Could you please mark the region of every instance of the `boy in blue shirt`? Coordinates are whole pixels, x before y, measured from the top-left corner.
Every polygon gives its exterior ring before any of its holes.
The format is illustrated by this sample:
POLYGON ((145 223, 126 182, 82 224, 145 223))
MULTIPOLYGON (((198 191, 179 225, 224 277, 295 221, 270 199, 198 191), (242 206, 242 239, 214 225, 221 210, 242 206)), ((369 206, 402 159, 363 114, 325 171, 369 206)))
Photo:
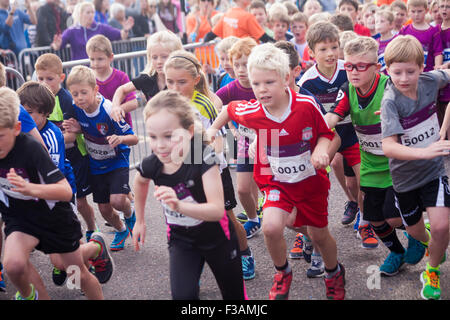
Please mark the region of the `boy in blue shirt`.
POLYGON ((129 162, 130 146, 139 143, 130 126, 125 121, 115 122, 110 115, 112 105, 110 101, 99 95, 94 72, 85 66, 77 66, 71 70, 67 80, 67 87, 71 93, 74 100, 74 113, 69 120, 64 121, 63 127, 70 132, 82 132, 85 138, 86 148, 89 155, 91 178, 91 185, 93 192, 93 199, 98 205, 102 215, 117 231, 110 250, 117 251, 124 249, 125 240, 133 229, 135 221, 135 216, 132 210, 130 201, 127 196, 130 192, 129 181, 129 162), (114 209, 124 213, 126 225, 124 225, 114 209))

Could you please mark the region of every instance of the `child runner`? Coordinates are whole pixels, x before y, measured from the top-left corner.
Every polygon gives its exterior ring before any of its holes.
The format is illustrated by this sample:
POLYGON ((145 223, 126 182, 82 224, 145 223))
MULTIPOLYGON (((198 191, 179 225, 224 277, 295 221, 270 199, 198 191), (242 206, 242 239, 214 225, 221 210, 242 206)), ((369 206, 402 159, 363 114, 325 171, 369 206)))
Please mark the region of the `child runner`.
POLYGON ((386 86, 381 109, 382 146, 385 154, 389 158, 389 166, 392 178, 396 202, 407 230, 409 234, 429 249, 429 259, 425 271, 421 273, 420 279, 423 284, 421 295, 423 299, 440 299, 440 265, 445 258, 445 252, 449 242, 450 194, 443 156, 449 156, 450 140, 440 140, 436 105, 439 89, 445 87, 450 81, 450 70, 439 70, 422 73, 424 66, 424 55, 421 43, 412 36, 399 36, 388 45, 385 52, 385 60, 391 79, 386 86), (425 208, 430 221, 430 232, 425 228, 422 212, 425 208))
POLYGON ((384 90, 388 77, 378 72, 380 66, 377 62, 378 43, 370 37, 358 37, 348 42, 344 48, 345 68, 347 72, 348 82, 341 87, 340 99, 325 117, 330 127, 334 127, 339 121, 350 114, 356 132, 359 140, 361 160, 360 173, 360 189, 364 193, 363 202, 363 220, 370 224, 377 235, 390 252, 388 256, 380 267, 381 275, 392 276, 398 273, 401 266, 405 263, 416 264, 422 259, 424 252, 418 245, 418 241, 408 236, 408 248, 406 252, 397 236, 395 228, 403 227, 399 212, 395 205, 391 176, 389 170, 388 158, 385 157, 381 146, 381 125, 379 117, 376 113, 380 110, 384 90))
MULTIPOLYGON (((339 59, 339 32, 337 27, 330 22, 317 22, 308 30, 307 39, 310 55, 316 59, 316 65, 309 69, 305 73, 299 82, 300 87, 304 87, 314 94, 324 106, 328 113, 339 96, 341 86, 347 82, 347 74, 344 68, 344 62, 339 59)), ((358 140, 349 116, 336 125, 336 131, 341 138, 341 145, 337 151, 343 156, 339 156, 334 159, 331 165, 335 168, 342 164, 337 162, 345 159, 343 171, 337 170, 335 174, 343 189, 345 190, 349 200, 346 205, 346 208, 341 223, 347 225, 353 222, 358 212, 362 207, 362 196, 359 191, 360 169, 360 156, 358 140), (352 190, 347 186, 353 186, 352 190), (347 172, 353 172, 353 174, 347 172)), ((369 224, 364 222, 359 224, 358 233, 362 240, 362 248, 371 249, 378 247, 378 242, 374 236, 369 224)))
POLYGON ((61 59, 55 54, 48 53, 42 55, 36 60, 35 67, 37 79, 40 82, 46 84, 55 96, 55 105, 53 111, 49 117, 49 120, 56 124, 63 132, 66 148, 66 156, 71 164, 75 176, 77 193, 76 196, 77 209, 85 221, 87 230, 85 234, 87 242, 97 228, 95 221, 94 208, 88 203, 87 196, 92 192, 90 184, 89 161, 85 145, 83 134, 74 134, 64 130, 62 126, 63 121, 68 119, 73 113, 73 100, 68 90, 62 88, 62 84, 65 79, 61 59))
POLYGON ((111 250, 118 251, 124 249, 125 241, 133 227, 135 219, 128 196, 130 190, 128 182, 129 178, 129 161, 130 145, 138 144, 138 138, 133 133, 132 129, 125 121, 117 122, 111 118, 111 102, 99 95, 94 72, 85 66, 77 66, 72 69, 67 80, 67 86, 74 100, 74 113, 69 120, 65 121, 66 130, 77 133, 80 127, 85 139, 90 162, 90 170, 92 177, 93 201, 98 204, 99 210, 106 221, 116 229, 115 237, 111 245, 111 250), (114 209, 124 213, 125 225, 121 220, 114 209))
POLYGON ((135 247, 138 251, 145 241, 146 230, 144 209, 150 183, 153 179, 155 186, 154 197, 161 202, 168 226, 171 290, 173 299, 199 299, 199 281, 205 261, 209 265, 216 279, 224 299, 245 300, 245 290, 235 231, 224 210, 224 197, 219 169, 213 149, 202 143, 201 125, 195 128, 195 115, 190 101, 177 92, 168 90, 159 93, 148 103, 144 111, 144 118, 153 154, 143 160, 139 167, 134 183, 137 222, 133 231, 135 247))
POLYGON ((166 30, 153 33, 147 40, 147 65, 142 73, 136 78, 126 84, 121 85, 116 91, 112 100, 113 108, 111 114, 112 118, 116 121, 124 118, 127 111, 121 108, 122 103, 127 96, 137 90, 140 90, 144 94, 147 101, 149 100, 160 91, 166 89, 166 83, 163 68, 165 62, 172 51, 183 49, 182 43, 178 36, 167 30, 166 30))
POLYGON ((376 32, 380 34, 380 36, 377 40, 379 44, 378 55, 378 62, 381 66, 380 71, 387 75, 386 67, 384 59, 384 53, 385 49, 388 44, 396 35, 393 35, 394 21, 394 16, 392 12, 387 10, 380 10, 375 13, 375 26, 376 32))
POLYGON ((88 270, 84 264, 79 247, 79 241, 82 236, 80 224, 69 202, 73 196, 71 188, 64 176, 57 168, 42 145, 29 136, 20 132, 20 122, 18 122, 19 106, 19 99, 13 90, 6 88, 0 88, 0 107, 2 116, 0 122, 0 129, 2 137, 0 152, 1 183, 0 192, 0 211, 5 224, 5 240, 4 264, 10 280, 18 290, 16 300, 33 300, 38 299, 38 289, 46 296, 46 291, 38 272, 32 265, 30 261, 30 254, 35 248, 47 254, 58 253, 65 267, 72 265, 78 266, 80 273, 81 287, 88 299, 103 299, 102 289, 98 281, 88 270), (22 156, 27 153, 27 157, 22 156))
MULTIPOLYGON (((29 81, 22 85, 17 91, 21 103, 36 123, 38 129, 45 143, 46 147, 53 162, 64 175, 71 186, 73 194, 71 204, 75 205, 76 186, 75 179, 70 163, 65 156, 65 150, 64 137, 60 129, 52 122, 48 120, 48 116, 52 113, 55 105, 55 99, 49 88, 45 85, 38 82, 29 81)), ((109 280, 113 272, 113 263, 108 251, 105 241, 102 235, 99 232, 92 234, 88 242, 80 246, 83 259, 86 263, 91 259, 96 271, 95 274, 101 284, 109 280)), ((53 264, 58 267, 53 267, 52 278, 55 284, 59 286, 64 285, 67 275, 64 265, 58 255, 51 253, 50 258, 53 264)))
MULTIPOLYGON (((111 101, 113 100, 116 90, 122 85, 129 83, 130 81, 127 74, 115 68, 111 67, 114 57, 111 43, 109 39, 102 35, 97 35, 88 40, 86 47, 86 51, 90 61, 90 67, 95 73, 97 84, 99 88, 99 92, 102 96, 111 101)), ((130 112, 136 109, 138 106, 135 93, 132 92, 125 96, 125 97, 117 107, 125 112, 125 121, 132 127, 132 121, 130 112)))
POLYGON ((358 34, 358 35, 367 36, 371 36, 370 30, 366 27, 361 24, 359 24, 357 20, 359 6, 359 2, 356 0, 341 0, 339 3, 337 12, 348 14, 351 18, 354 24, 354 32, 358 34))
POLYGON ((412 23, 404 27, 400 30, 399 35, 411 35, 415 37, 419 40, 423 47, 425 58, 425 67, 424 71, 428 71, 433 70, 435 66, 437 67, 443 64, 443 52, 442 43, 440 37, 440 31, 439 26, 433 27, 428 24, 426 20, 426 16, 428 9, 428 4, 427 0, 408 0, 408 13, 412 20, 412 23))
POLYGON ((397 0, 393 2, 392 2, 390 6, 389 5, 390 12, 391 10, 394 15, 394 28, 393 33, 396 34, 401 30, 406 23, 408 19, 408 12, 407 7, 405 1, 401 0, 397 0))
MULTIPOLYGON (((169 57, 164 67, 168 89, 176 91, 188 98, 205 130, 209 128, 217 116, 217 112, 210 98, 213 94, 209 90, 207 86, 207 80, 203 72, 200 64, 195 56, 189 52, 183 50, 179 51, 174 51, 169 57)), ((254 259, 246 239, 246 233, 242 225, 237 221, 233 211, 237 204, 233 185, 230 172, 223 155, 222 150, 222 142, 217 139, 215 145, 217 156, 221 158, 220 168, 225 202, 225 209, 236 230, 240 248, 242 260, 243 276, 247 280, 255 278, 254 259)))
POLYGON ((287 299, 292 279, 292 270, 287 259, 286 242, 283 234, 289 220, 296 226, 307 225, 309 234, 322 253, 327 273, 325 280, 327 299, 344 299, 345 295, 344 279, 345 271, 343 266, 337 262, 337 251, 336 244, 327 227, 327 202, 329 183, 325 169, 329 165, 328 147, 334 135, 327 125, 313 97, 299 94, 288 88, 289 58, 283 51, 270 44, 263 44, 254 48, 248 59, 249 78, 257 100, 230 103, 222 112, 207 133, 210 138, 228 121, 233 120, 256 131, 258 141, 254 169, 254 179, 265 195, 263 229, 266 244, 276 269, 273 285, 269 294, 269 299, 287 299), (296 211, 297 215, 290 215, 296 211))
MULTIPOLYGON (((252 131, 242 125, 237 125, 238 131, 235 138, 238 140, 237 163, 237 190, 239 199, 245 212, 237 216, 238 220, 244 223, 247 238, 251 238, 261 231, 261 217, 258 217, 258 188, 253 179, 253 164, 250 160, 248 153, 249 144, 254 140, 255 136, 252 131)), ((237 79, 215 92, 224 105, 228 105, 232 101, 250 100, 255 99, 255 97, 248 78, 247 65, 247 61, 252 49, 257 46, 256 41, 249 37, 238 40, 231 48, 228 53, 236 78, 237 79)))
POLYGON ((228 52, 231 47, 235 42, 240 39, 234 36, 230 36, 221 40, 215 47, 216 52, 218 56, 221 70, 224 70, 219 75, 219 77, 217 85, 217 89, 219 89, 231 82, 235 79, 234 71, 229 59, 228 52))

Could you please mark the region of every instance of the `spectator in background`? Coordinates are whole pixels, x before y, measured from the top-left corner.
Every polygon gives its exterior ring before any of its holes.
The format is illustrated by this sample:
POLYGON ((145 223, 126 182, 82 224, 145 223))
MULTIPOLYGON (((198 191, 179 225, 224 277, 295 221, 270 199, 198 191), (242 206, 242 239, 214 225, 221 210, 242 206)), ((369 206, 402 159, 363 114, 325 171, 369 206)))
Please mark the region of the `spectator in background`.
POLYGON ((196 5, 196 10, 192 11, 188 16, 186 20, 186 31, 190 42, 198 42, 205 37, 206 34, 212 30, 212 25, 211 18, 219 12, 214 9, 214 0, 197 0, 196 5))
POLYGON ((25 24, 31 24, 35 25, 37 21, 35 13, 30 8, 30 0, 25 0, 25 6, 27 10, 27 13, 21 10, 17 9, 18 5, 18 1, 16 1, 10 6, 10 0, 0 0, 0 49, 11 49, 17 56, 21 50, 27 48, 27 42, 25 36, 25 24))
MULTIPOLYGON (((117 29, 122 30, 123 30, 125 26, 130 25, 134 26, 134 18, 130 16, 126 17, 125 6, 120 3, 115 2, 111 5, 110 10, 110 18, 108 22, 109 25, 117 29)), ((128 37, 130 38, 134 36, 132 32, 132 30, 129 31, 128 37)))
POLYGON ((158 31, 167 30, 156 11, 157 5, 157 0, 141 0, 140 4, 141 10, 141 14, 134 16, 135 23, 132 30, 135 37, 141 37, 148 36, 158 31))
POLYGON ((102 23, 107 24, 108 22, 109 15, 108 11, 110 8, 110 0, 94 0, 95 12, 95 21, 98 23, 102 23))
POLYGON ((38 9, 37 13, 36 40, 36 46, 49 46, 52 42, 55 35, 61 34, 67 27, 67 19, 70 15, 60 6, 59 0, 46 0, 46 3, 38 9))
POLYGON ((158 4, 157 11, 162 21, 167 29, 177 34, 180 32, 179 27, 178 29, 177 19, 178 15, 177 8, 172 2, 172 0, 160 0, 158 4))
POLYGON ((56 36, 51 46, 55 51, 65 47, 67 44, 71 44, 71 56, 73 60, 87 59, 86 44, 89 39, 95 35, 102 34, 107 37, 110 41, 114 41, 128 38, 128 34, 134 24, 130 23, 126 24, 121 31, 106 24, 98 23, 94 21, 95 11, 94 5, 90 2, 85 1, 76 5, 73 15, 74 21, 74 26, 65 30, 62 35, 56 36))

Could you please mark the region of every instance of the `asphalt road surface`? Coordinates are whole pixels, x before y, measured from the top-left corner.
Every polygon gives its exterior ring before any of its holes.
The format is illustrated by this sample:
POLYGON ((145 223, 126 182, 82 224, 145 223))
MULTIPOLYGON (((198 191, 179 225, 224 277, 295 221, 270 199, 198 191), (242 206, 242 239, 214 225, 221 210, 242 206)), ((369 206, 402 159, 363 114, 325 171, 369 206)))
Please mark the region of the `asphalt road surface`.
MULTIPOLYGON (((337 243, 339 260, 346 268, 346 299, 359 300, 419 300, 422 286, 419 277, 426 264, 426 258, 416 265, 404 267, 398 275, 389 278, 377 276, 376 267, 381 265, 388 253, 387 249, 380 244, 378 248, 370 250, 363 249, 352 228, 342 226, 340 222, 345 204, 345 196, 333 174, 331 174, 331 188, 329 196, 329 228, 337 243)), ((170 300, 171 296, 169 283, 168 254, 166 238, 166 227, 160 204, 150 196, 146 205, 147 238, 143 249, 136 253, 129 237, 124 251, 112 253, 115 264, 114 274, 109 282, 103 285, 104 299, 115 300, 170 300)), ((275 271, 264 242, 264 238, 262 232, 248 241, 256 259, 256 278, 246 282, 247 293, 250 300, 267 300, 275 271)), ((310 279, 306 277, 307 263, 303 259, 290 261, 293 271, 293 278, 289 300, 319 300, 326 299, 323 279, 310 279)), ((31 257, 31 261, 38 269, 52 299, 67 300, 86 300, 79 290, 70 289, 66 286, 56 287, 51 280, 52 267, 47 256, 35 250, 31 257)), ((201 280, 200 299, 205 300, 213 300, 222 299, 214 278, 208 267, 205 267, 201 280)), ((441 277, 442 299, 450 300, 450 265, 447 261, 441 267, 441 277)), ((110 244, 113 237, 112 229, 104 225, 104 221, 97 211, 97 223, 110 244)), ((7 291, 0 294, 0 300, 9 300, 13 298, 16 291, 12 284, 7 281, 7 291)), ((289 250, 296 234, 293 230, 285 230, 289 250)), ((406 239, 401 231, 397 231, 402 242, 406 245, 406 239)), ((134 176, 135 170, 130 172, 130 182, 134 176)), ((235 171, 231 169, 233 179, 235 182, 235 171)), ((235 210, 237 214, 241 209, 240 204, 235 210)), ((153 185, 149 191, 152 195, 153 185)))

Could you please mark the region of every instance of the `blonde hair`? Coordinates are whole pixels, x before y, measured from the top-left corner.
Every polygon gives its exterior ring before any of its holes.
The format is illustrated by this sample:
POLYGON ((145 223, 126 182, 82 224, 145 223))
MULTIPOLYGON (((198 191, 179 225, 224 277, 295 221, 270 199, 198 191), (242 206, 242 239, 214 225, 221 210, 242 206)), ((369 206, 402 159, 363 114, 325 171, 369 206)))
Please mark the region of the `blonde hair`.
POLYGON ((78 84, 86 84, 93 88, 95 88, 97 84, 95 75, 94 71, 87 67, 82 65, 78 66, 73 67, 67 78, 67 80, 66 85, 69 89, 71 85, 78 84))
POLYGON ((272 23, 279 21, 279 22, 287 24, 288 28, 290 26, 291 20, 290 16, 284 12, 280 10, 276 10, 276 11, 270 13, 269 16, 268 20, 271 24, 272 23))
POLYGON ((170 52, 183 49, 182 43, 179 37, 175 34, 169 30, 162 30, 164 31, 159 31, 151 35, 147 40, 147 49, 146 47, 147 55, 147 64, 143 72, 153 76, 156 72, 155 66, 152 65, 152 61, 151 57, 152 53, 152 49, 156 46, 160 46, 170 51, 170 52))
POLYGON ((73 25, 76 26, 76 25, 80 25, 81 21, 81 15, 84 10, 88 7, 92 7, 95 12, 95 7, 93 3, 91 2, 85 1, 83 2, 77 3, 74 8, 74 10, 72 14, 73 21, 73 25))
POLYGON ((202 65, 199 62, 195 55, 190 52, 183 50, 178 50, 172 52, 167 60, 164 65, 164 72, 166 73, 167 69, 171 68, 176 69, 183 69, 187 71, 193 78, 200 76, 200 80, 195 87, 195 90, 203 94, 209 98, 211 98, 210 89, 209 91, 208 82, 206 76, 203 71, 202 65))
POLYGON ((340 48, 343 49, 348 42, 358 37, 358 35, 353 31, 344 31, 340 33, 339 42, 340 40, 340 48))
POLYGON ((89 39, 87 43, 86 44, 86 51, 88 54, 94 52, 100 52, 104 53, 107 57, 111 57, 113 55, 113 51, 111 41, 106 37, 104 35, 98 34, 89 39))
POLYGON ((20 101, 18 95, 11 89, 3 86, 0 90, 0 115, 1 113, 0 122, 0 128, 7 128, 12 129, 18 121, 20 101))
POLYGON ((345 45, 344 50, 344 55, 372 55, 374 62, 378 62, 378 49, 379 45, 377 41, 370 37, 364 36, 359 36, 354 39, 350 41, 345 45))
POLYGON ((331 14, 328 12, 319 12, 310 16, 308 20, 308 25, 310 25, 310 26, 315 23, 321 21, 329 21, 331 14))
POLYGON ((35 66, 35 70, 38 71, 40 70, 45 71, 49 71, 59 75, 63 74, 63 66, 60 57, 55 54, 51 53, 47 53, 40 56, 39 57, 36 61, 35 66))
POLYGON ((6 86, 7 82, 6 77, 6 70, 4 65, 0 62, 0 87, 2 87, 6 86))
POLYGON ((288 75, 290 71, 288 54, 287 54, 282 50, 278 48, 273 44, 269 43, 265 43, 257 46, 253 49, 248 59, 247 67, 249 76, 250 79, 251 75, 251 70, 255 68, 272 71, 274 71, 283 79, 288 75))
POLYGON ((298 12, 294 14, 291 19, 291 23, 295 22, 304 23, 305 23, 306 27, 308 27, 308 17, 302 12, 298 12))
POLYGON ((424 9, 428 9, 428 1, 426 0, 408 0, 407 2, 407 6, 408 10, 412 7, 424 7, 424 9))
POLYGON ((239 38, 234 36, 230 36, 221 40, 215 47, 216 52, 221 53, 223 52, 224 53, 228 54, 229 49, 233 46, 233 44, 237 42, 239 39, 239 38))
POLYGON ((339 42, 339 30, 336 25, 328 21, 319 21, 310 26, 306 34, 306 40, 309 47, 313 52, 315 50, 315 46, 319 43, 328 41, 332 42, 336 41, 339 42))
POLYGON ((375 16, 379 16, 385 18, 389 23, 393 23, 395 18, 394 19, 394 15, 391 11, 387 10, 380 10, 375 13, 375 16))
POLYGON ((248 56, 249 56, 253 48, 257 46, 256 42, 253 38, 249 37, 245 37, 245 38, 240 39, 235 43, 233 45, 229 50, 228 52, 228 56, 231 62, 235 59, 240 59, 243 55, 248 56))
POLYGON ((412 62, 416 64, 420 67, 422 67, 424 63, 424 55, 423 48, 420 42, 414 37, 410 35, 404 36, 398 36, 391 41, 387 46, 384 53, 384 57, 387 68, 393 63, 400 62, 398 63, 412 62))

